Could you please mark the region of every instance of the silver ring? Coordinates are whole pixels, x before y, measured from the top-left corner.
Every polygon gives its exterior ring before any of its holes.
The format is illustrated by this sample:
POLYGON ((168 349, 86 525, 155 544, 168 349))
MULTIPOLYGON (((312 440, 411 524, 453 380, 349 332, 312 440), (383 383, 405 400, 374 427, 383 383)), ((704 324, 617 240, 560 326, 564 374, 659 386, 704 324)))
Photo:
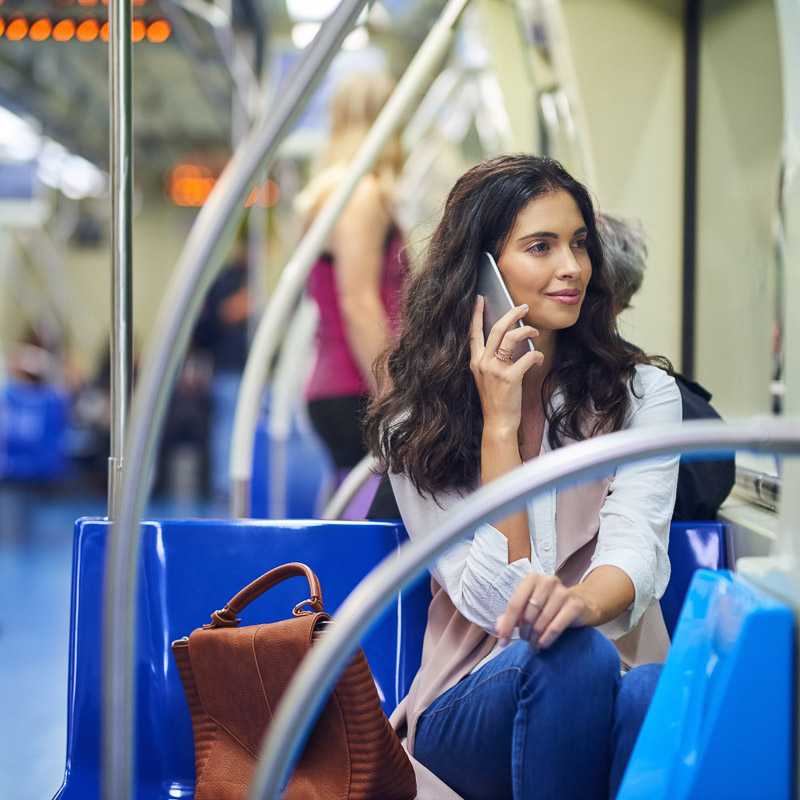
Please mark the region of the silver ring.
POLYGON ((531 605, 541 610, 543 606, 538 602, 531 598, 527 601, 528 605, 531 605))

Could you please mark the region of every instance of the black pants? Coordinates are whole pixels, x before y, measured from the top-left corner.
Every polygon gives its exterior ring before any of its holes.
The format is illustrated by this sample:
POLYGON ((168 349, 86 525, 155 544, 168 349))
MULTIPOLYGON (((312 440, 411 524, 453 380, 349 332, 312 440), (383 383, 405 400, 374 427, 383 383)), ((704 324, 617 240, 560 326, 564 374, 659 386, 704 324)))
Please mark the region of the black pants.
POLYGON ((309 401, 308 408, 310 420, 315 430, 329 450, 337 469, 349 469, 355 466, 367 453, 363 438, 362 426, 368 398, 364 395, 323 398, 309 401))

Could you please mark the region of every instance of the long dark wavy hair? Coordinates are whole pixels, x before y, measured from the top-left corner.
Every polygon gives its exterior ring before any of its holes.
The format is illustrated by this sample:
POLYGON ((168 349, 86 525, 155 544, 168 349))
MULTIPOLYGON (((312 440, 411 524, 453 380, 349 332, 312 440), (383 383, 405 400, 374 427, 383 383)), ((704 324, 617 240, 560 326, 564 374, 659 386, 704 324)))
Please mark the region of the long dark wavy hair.
POLYGON ((593 205, 587 189, 554 160, 528 155, 507 155, 482 162, 464 174, 449 193, 442 219, 431 238, 424 265, 408 287, 401 334, 396 344, 376 363, 375 374, 382 389, 371 403, 365 422, 366 443, 390 471, 407 475, 420 492, 433 495, 446 490, 472 488, 478 482, 483 419, 479 395, 470 368, 469 330, 476 295, 477 271, 482 252, 488 251, 498 258, 520 212, 531 200, 550 192, 567 190, 580 209, 587 231, 587 248, 593 271, 577 324, 558 332, 554 363, 542 386, 542 399, 549 426, 548 439, 551 447, 622 428, 629 408, 628 390, 636 364, 649 362, 643 352, 620 337, 615 321, 613 299, 605 275, 601 242, 596 227, 593 205), (558 389, 562 401, 556 410, 549 400, 558 389))

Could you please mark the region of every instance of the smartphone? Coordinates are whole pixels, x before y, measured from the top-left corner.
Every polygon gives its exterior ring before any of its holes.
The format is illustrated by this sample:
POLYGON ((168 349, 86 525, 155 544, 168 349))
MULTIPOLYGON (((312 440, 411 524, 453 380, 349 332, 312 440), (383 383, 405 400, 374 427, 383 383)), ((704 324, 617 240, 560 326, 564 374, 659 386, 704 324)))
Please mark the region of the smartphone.
MULTIPOLYGON (((487 338, 494 324, 510 310, 516 306, 512 299, 494 259, 490 253, 484 252, 481 257, 478 276, 477 293, 485 297, 483 326, 485 339, 487 338)), ((531 339, 526 339, 515 347, 513 355, 515 361, 527 352, 535 349, 531 339)), ((516 323, 517 327, 523 328, 525 324, 521 320, 516 323)))

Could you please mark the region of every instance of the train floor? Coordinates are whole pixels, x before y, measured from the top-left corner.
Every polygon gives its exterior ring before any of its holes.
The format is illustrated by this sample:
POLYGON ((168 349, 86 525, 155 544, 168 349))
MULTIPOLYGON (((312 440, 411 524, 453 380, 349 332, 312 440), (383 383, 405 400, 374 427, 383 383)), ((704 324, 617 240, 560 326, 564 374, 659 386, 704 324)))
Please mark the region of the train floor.
MULTIPOLYGON (((45 495, 0 486, 0 797, 4 800, 47 800, 55 794, 63 778, 66 742, 68 640, 72 538, 74 521, 79 517, 105 515, 104 498, 45 495)), ((202 508, 175 507, 164 504, 153 508, 153 516, 206 516, 202 508)))

